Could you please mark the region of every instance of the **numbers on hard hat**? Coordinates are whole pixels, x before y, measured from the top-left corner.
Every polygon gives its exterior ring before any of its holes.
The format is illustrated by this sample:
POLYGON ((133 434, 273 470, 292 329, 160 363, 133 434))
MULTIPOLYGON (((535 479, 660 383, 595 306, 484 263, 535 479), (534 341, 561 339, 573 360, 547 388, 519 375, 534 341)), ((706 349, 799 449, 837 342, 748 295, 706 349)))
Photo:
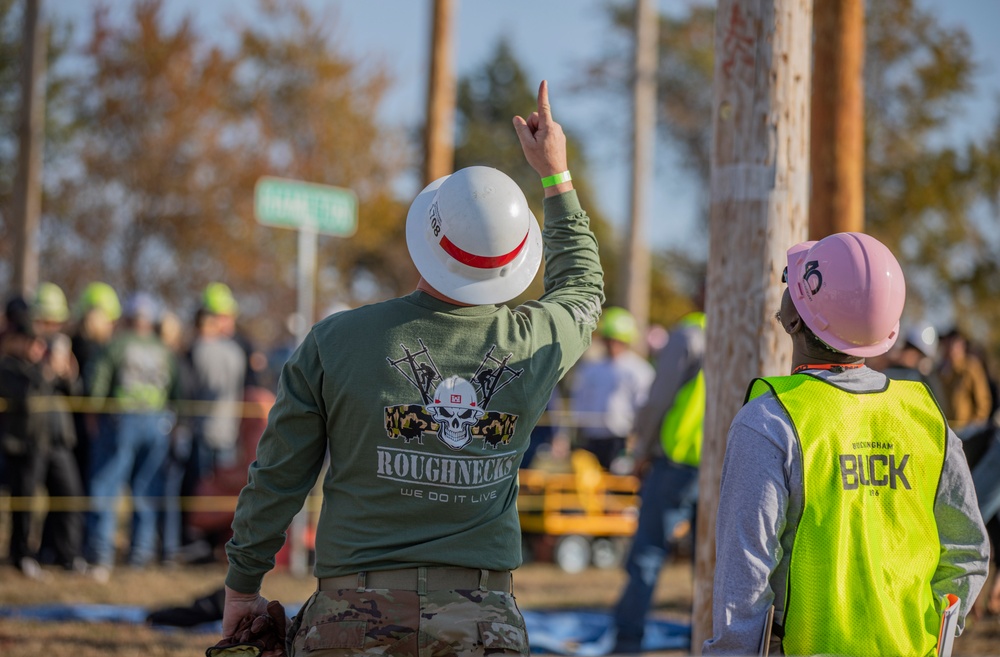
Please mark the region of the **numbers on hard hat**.
POLYGON ((819 265, 819 261, 809 261, 806 265, 803 275, 803 280, 809 285, 811 294, 816 295, 822 287, 823 280, 822 273, 818 270, 819 265), (813 282, 810 282, 811 277, 815 279, 813 282))
POLYGON ((432 231, 435 237, 439 236, 441 231, 441 220, 438 214, 438 203, 433 203, 430 208, 429 212, 432 231))

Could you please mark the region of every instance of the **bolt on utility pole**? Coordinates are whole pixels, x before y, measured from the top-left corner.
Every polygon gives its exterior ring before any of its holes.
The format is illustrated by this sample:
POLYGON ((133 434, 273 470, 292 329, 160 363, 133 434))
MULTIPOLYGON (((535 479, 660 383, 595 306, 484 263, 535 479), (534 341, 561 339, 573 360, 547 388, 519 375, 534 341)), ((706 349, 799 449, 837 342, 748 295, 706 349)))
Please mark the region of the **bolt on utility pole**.
POLYGON ((864 0, 826 0, 814 4, 813 78, 811 110, 811 173, 812 183, 809 220, 809 238, 816 241, 836 232, 854 231, 864 230, 864 80, 863 76, 865 37, 864 0))
POLYGON ((43 22, 39 19, 41 0, 25 0, 21 69, 22 74, 18 163, 13 192, 14 214, 14 259, 13 290, 26 295, 36 287, 38 282, 38 260, 37 237, 41 211, 41 176, 44 135, 46 55, 47 41, 43 22))
POLYGON ((424 143, 424 185, 453 172, 454 164, 454 124, 456 96, 456 88, 453 61, 453 26, 456 0, 433 0, 431 45, 424 143))
POLYGON ((699 482, 692 644, 692 652, 700 655, 702 643, 712 636, 712 605, 716 542, 715 534, 721 476, 728 427, 741 406, 748 383, 757 376, 788 374, 791 360, 790 343, 773 318, 783 291, 780 280, 787 248, 806 239, 809 195, 809 137, 812 18, 812 0, 719 0, 716 17, 709 243, 705 376, 707 401, 699 482))
MULTIPOLYGON (((645 232, 648 190, 653 176, 653 152, 655 146, 657 71, 659 28, 659 14, 654 0, 635 0, 635 36, 633 96, 633 140, 630 206, 624 280, 625 284, 624 305, 633 315, 642 332, 648 326, 650 287, 650 256, 645 232)), ((634 346, 645 352, 645 339, 634 346)))

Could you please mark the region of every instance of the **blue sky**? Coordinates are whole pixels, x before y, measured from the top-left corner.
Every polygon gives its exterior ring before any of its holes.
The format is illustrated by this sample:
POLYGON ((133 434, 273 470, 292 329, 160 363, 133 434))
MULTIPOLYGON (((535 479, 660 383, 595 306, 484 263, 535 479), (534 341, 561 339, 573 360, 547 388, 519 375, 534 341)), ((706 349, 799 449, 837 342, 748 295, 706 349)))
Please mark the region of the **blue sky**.
MULTIPOLYGON (((627 107, 609 108, 570 94, 570 87, 580 79, 583 64, 596 56, 607 42, 604 0, 503 0, 455 0, 457 11, 454 59, 459 75, 480 67, 492 54, 500 37, 507 37, 531 78, 548 80, 555 118, 585 139, 601 211, 616 224, 623 222, 628 212, 630 124, 627 107)), ((396 83, 383 109, 382 120, 392 124, 410 126, 422 123, 425 99, 431 0, 308 0, 320 12, 332 12, 344 26, 335 33, 340 45, 351 54, 387 63, 395 73, 396 83)), ((995 34, 1000 22, 1000 0, 916 0, 933 11, 945 25, 961 25, 970 33, 979 65, 976 97, 970 101, 954 129, 955 135, 974 135, 987 130, 1000 98, 1000 41, 995 34)), ((646 225, 650 243, 657 247, 682 245, 693 235, 694 207, 691 181, 678 171, 668 149, 661 146, 656 153, 656 180, 646 207, 651 212, 646 225)), ((191 13, 206 32, 224 38, 231 18, 248 12, 249 0, 165 0, 168 11, 175 15, 191 13)), ((44 4, 48 15, 78 21, 89 15, 97 0, 50 0, 44 4)), ((657 0, 661 12, 681 12, 693 0, 657 0)), ((131 0, 105 0, 112 9, 129 7, 131 0)), ((416 178, 404 193, 416 194, 416 178)))

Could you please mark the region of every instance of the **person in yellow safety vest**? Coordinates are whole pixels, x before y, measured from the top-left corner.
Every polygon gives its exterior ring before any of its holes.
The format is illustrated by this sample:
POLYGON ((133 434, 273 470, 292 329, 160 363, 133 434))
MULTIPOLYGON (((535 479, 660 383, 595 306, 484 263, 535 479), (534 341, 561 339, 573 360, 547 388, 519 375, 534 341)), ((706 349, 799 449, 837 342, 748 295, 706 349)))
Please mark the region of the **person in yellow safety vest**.
MULTIPOLYGON (((672 540, 683 525, 692 526, 695 514, 705 401, 702 366, 705 349, 705 315, 699 311, 687 315, 670 330, 668 341, 657 358, 655 377, 646 403, 639 411, 635 424, 632 454, 635 460, 634 473, 642 479, 638 523, 625 564, 628 580, 614 609, 615 654, 633 654, 641 651, 646 621, 661 568, 672 551, 672 540)), ((695 305, 702 308, 700 291, 695 305)))
POLYGON ((906 286, 897 260, 883 244, 862 233, 838 233, 819 241, 799 244, 788 250, 784 292, 776 318, 793 342, 792 375, 754 379, 728 434, 719 501, 712 637, 702 646, 704 655, 778 653, 793 655, 935 655, 947 595, 960 597, 958 633, 987 576, 989 544, 962 446, 925 383, 890 379, 865 365, 865 359, 885 353, 897 339, 906 286))

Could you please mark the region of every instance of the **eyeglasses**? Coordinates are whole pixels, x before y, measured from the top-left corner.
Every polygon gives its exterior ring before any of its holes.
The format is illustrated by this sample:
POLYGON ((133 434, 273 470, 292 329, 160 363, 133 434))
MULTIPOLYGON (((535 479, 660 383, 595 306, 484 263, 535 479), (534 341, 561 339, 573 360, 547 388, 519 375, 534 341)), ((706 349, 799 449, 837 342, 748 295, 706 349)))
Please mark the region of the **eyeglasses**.
POLYGON ((787 278, 788 270, 787 266, 786 266, 783 271, 782 275, 781 280, 782 283, 787 284, 787 278))

